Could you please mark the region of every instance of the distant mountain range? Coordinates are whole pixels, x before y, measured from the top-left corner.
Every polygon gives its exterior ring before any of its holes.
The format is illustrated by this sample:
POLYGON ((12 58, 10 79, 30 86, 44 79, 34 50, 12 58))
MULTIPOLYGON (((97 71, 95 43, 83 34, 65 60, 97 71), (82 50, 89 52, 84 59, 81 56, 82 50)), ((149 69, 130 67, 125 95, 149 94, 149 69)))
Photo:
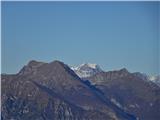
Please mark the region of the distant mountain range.
POLYGON ((2 104, 1 111, 1 119, 4 120, 160 120, 160 87, 156 84, 148 79, 146 76, 139 73, 132 73, 128 72, 128 70, 124 68, 120 70, 106 72, 101 69, 98 65, 94 64, 83 64, 79 66, 75 67, 70 67, 62 62, 58 61, 54 61, 49 63, 40 62, 33 60, 26 65, 21 69, 19 73, 10 75, 8 74, 1 74, 1 81, 2 90, 1 98, 2 104))
MULTIPOLYGON (((99 65, 95 64, 87 63, 83 63, 85 64, 82 64, 78 66, 72 66, 71 69, 81 78, 91 77, 92 76, 98 73, 103 72, 104 72, 100 67, 99 65)), ((143 73, 137 72, 133 73, 133 75, 134 75, 141 78, 142 79, 147 81, 151 81, 155 83, 160 86, 160 75, 153 76, 153 75, 151 76, 143 73)), ((125 69, 124 67, 123 69, 125 69)), ((127 69, 126 70, 127 72, 127 69)))

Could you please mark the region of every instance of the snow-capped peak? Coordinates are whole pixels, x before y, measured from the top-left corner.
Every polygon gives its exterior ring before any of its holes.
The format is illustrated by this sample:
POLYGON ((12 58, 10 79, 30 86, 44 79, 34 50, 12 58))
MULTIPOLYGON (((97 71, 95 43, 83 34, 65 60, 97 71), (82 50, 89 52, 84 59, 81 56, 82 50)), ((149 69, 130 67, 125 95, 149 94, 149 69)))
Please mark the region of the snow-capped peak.
POLYGON ((149 76, 149 80, 154 81, 158 79, 159 79, 160 76, 149 76))
POLYGON ((102 72, 102 69, 98 66, 100 65, 88 63, 83 63, 85 64, 78 65, 80 66, 72 67, 71 68, 78 76, 82 78, 89 77, 97 73, 102 72))
POLYGON ((159 87, 160 85, 160 75, 155 75, 157 76, 149 76, 148 79, 153 82, 157 84, 159 87))
POLYGON ((86 65, 91 68, 95 69, 99 66, 96 64, 86 63, 88 64, 82 64, 82 66, 86 65))

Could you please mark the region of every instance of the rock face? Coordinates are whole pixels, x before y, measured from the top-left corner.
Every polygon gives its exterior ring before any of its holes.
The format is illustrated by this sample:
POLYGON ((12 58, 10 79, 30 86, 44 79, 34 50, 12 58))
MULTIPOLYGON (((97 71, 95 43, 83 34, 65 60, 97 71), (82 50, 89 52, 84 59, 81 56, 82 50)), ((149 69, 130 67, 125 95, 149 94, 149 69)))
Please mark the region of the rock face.
POLYGON ((141 120, 159 120, 160 118, 160 87, 155 84, 152 82, 147 80, 147 77, 143 76, 139 73, 131 73, 127 71, 127 69, 123 68, 125 69, 118 70, 116 71, 102 72, 88 78, 84 78, 87 79, 98 89, 103 92, 104 96, 111 100, 112 102, 122 109, 126 110, 127 112, 131 113, 136 116, 141 120))
POLYGON ((2 112, 1 119, 4 120, 134 120, 137 118, 131 114, 129 114, 124 110, 119 107, 115 104, 109 99, 102 94, 102 92, 90 84, 89 82, 83 81, 66 65, 59 61, 55 61, 50 63, 46 63, 34 61, 30 61, 27 65, 23 67, 21 71, 17 74, 13 75, 1 75, 2 93, 1 97, 2 103, 2 112))

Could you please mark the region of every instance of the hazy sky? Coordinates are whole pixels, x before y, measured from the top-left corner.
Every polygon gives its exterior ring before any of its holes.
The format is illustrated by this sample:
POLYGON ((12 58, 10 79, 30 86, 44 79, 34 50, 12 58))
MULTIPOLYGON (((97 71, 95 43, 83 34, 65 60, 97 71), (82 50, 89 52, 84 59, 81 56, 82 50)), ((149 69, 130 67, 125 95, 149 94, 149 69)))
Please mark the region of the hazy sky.
POLYGON ((57 59, 69 65, 77 65, 85 62, 96 63, 100 65, 106 71, 125 67, 132 72, 137 71, 149 74, 158 74, 158 47, 159 43, 158 32, 158 17, 160 13, 158 13, 158 8, 160 5, 158 2, 2 2, 2 73, 16 73, 26 64, 32 59, 46 62, 50 62, 57 59))

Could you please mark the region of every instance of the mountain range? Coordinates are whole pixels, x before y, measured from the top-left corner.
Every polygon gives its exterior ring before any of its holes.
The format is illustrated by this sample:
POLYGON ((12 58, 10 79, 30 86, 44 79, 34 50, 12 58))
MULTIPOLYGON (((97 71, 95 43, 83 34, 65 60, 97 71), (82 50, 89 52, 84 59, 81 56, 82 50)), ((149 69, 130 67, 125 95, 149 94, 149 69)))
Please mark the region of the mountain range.
MULTIPOLYGON (((87 63, 83 63, 83 64, 76 66, 73 67, 72 65, 71 69, 81 78, 85 78, 90 77, 98 73, 103 72, 104 72, 100 67, 99 65, 95 64, 87 63)), ((160 75, 154 75, 156 76, 150 75, 146 75, 148 74, 137 72, 133 72, 135 73, 131 73, 134 75, 141 78, 142 79, 147 81, 151 81, 160 86, 160 75)), ((125 69, 124 67, 123 69, 125 69)))
POLYGON ((75 67, 70 67, 62 62, 58 61, 54 61, 49 63, 40 62, 33 60, 26 65, 16 74, 2 74, 1 77, 1 118, 3 120, 160 120, 160 87, 156 84, 150 80, 146 80, 138 73, 131 73, 125 68, 119 70, 106 72, 101 69, 98 65, 94 64, 83 64, 79 66, 75 67))

